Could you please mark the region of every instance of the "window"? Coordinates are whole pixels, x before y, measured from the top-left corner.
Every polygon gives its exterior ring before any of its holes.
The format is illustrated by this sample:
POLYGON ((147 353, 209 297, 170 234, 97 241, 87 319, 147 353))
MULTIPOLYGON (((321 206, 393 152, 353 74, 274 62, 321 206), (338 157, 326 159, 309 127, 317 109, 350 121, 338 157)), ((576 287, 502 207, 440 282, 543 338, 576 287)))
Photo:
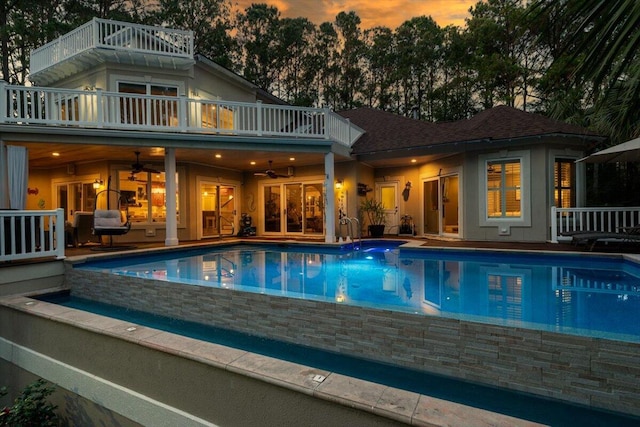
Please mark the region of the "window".
POLYGON ((131 94, 130 96, 122 95, 120 99, 120 115, 122 123, 131 124, 149 124, 159 126, 177 126, 178 122, 177 101, 170 99, 178 96, 178 87, 146 84, 120 82, 118 85, 118 92, 124 94, 131 94), (156 99, 146 98, 146 94, 162 98, 156 99))
POLYGON ((203 103, 201 107, 202 126, 203 128, 226 129, 233 129, 234 124, 234 112, 230 108, 215 104, 203 103))
POLYGON ((78 101, 78 96, 65 97, 67 96, 59 98, 58 104, 60 109, 60 119, 64 121, 80 121, 80 113, 78 101))
POLYGON ((521 163, 520 159, 513 159, 509 160, 494 160, 486 162, 486 185, 487 193, 486 206, 487 210, 486 213, 488 218, 518 218, 522 216, 521 180, 521 163))
MULTIPOLYGON (((162 223, 166 222, 166 203, 165 172, 155 173, 141 172, 134 175, 127 171, 119 171, 120 189, 121 193, 127 204, 130 217, 132 223, 162 223)), ((179 209, 178 174, 176 174, 176 203, 177 221, 180 222, 179 209)))
POLYGON ((554 202, 556 207, 563 208, 576 207, 576 190, 575 186, 576 180, 576 175, 575 160, 571 159, 556 159, 554 163, 554 202))

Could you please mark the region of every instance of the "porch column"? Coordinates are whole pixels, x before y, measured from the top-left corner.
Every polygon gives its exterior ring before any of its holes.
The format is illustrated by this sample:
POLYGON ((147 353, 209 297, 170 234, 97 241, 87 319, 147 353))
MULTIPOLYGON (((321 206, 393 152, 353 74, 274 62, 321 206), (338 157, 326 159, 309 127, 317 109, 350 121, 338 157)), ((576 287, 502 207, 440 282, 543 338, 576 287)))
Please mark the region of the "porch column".
POLYGON ((175 148, 165 148, 165 168, 166 212, 166 227, 165 246, 175 246, 179 243, 177 235, 177 221, 176 198, 176 169, 175 148))
POLYGON ((326 200, 325 211, 325 228, 326 232, 325 237, 325 242, 330 243, 335 242, 335 227, 336 223, 335 218, 335 197, 334 182, 335 178, 334 169, 334 152, 330 152, 325 155, 325 194, 326 200))

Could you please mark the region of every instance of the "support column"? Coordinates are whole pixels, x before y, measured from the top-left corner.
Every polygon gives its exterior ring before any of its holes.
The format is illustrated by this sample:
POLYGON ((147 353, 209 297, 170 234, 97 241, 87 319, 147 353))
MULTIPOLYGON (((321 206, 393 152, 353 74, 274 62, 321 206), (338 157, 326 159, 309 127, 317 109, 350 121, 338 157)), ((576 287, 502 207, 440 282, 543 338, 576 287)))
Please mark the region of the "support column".
POLYGON ((176 198, 176 169, 175 148, 165 148, 165 168, 166 212, 166 227, 165 246, 175 246, 179 243, 177 235, 177 221, 176 198))
POLYGON ((325 163, 324 167, 325 173, 325 195, 326 199, 325 210, 325 242, 330 243, 335 242, 335 230, 336 226, 335 209, 335 196, 334 183, 335 179, 334 166, 334 152, 325 153, 325 163))

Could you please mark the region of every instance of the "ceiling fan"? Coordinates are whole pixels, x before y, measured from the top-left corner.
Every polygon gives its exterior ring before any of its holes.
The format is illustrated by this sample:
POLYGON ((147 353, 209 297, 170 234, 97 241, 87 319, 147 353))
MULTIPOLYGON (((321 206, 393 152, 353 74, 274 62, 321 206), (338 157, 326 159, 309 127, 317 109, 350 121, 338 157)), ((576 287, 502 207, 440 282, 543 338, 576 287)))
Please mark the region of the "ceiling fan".
POLYGON ((289 175, 285 175, 277 174, 272 168, 272 160, 269 160, 269 168, 264 172, 258 172, 253 174, 256 176, 268 176, 268 177, 273 179, 280 178, 287 178, 291 176, 289 175))
MULTIPOLYGON (((136 158, 136 162, 131 165, 132 168, 131 173, 132 177, 133 177, 138 173, 142 172, 155 173, 159 173, 161 172, 157 170, 152 168, 147 167, 141 163, 140 164, 139 157, 140 153, 139 151, 135 151, 136 158)), ((134 180, 135 178, 130 178, 130 180, 134 180)))

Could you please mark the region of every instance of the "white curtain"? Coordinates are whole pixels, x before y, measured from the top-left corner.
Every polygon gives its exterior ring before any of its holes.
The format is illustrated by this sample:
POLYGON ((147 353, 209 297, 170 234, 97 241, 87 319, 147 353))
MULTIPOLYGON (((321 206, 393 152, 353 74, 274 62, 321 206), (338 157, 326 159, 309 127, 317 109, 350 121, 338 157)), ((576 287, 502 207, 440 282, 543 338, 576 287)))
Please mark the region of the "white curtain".
POLYGON ((14 146, 7 146, 7 168, 9 192, 9 204, 11 209, 15 209, 24 210, 26 206, 26 201, 28 181, 28 151, 26 147, 14 146))

